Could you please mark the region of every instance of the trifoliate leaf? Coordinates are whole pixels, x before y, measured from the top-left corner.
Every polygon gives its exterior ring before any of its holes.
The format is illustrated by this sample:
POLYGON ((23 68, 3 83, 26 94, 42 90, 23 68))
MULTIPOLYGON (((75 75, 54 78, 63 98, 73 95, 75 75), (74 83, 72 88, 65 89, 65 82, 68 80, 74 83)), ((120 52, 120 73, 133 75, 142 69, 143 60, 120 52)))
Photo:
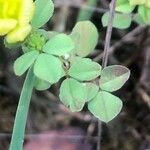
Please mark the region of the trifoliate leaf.
POLYGON ((47 23, 52 16, 54 11, 54 5, 52 1, 53 0, 36 0, 35 3, 35 12, 32 20, 31 23, 34 28, 38 28, 42 27, 45 23, 47 23))
POLYGON ((41 91, 49 89, 51 85, 50 83, 40 79, 36 77, 35 80, 34 85, 35 89, 41 91))
POLYGON ((71 66, 68 73, 71 77, 75 78, 82 81, 89 81, 96 78, 97 77, 101 74, 101 67, 98 63, 94 62, 90 59, 84 58, 80 59, 79 59, 74 62, 71 66))
POLYGON ((34 66, 34 74, 39 78, 46 81, 51 83, 52 84, 58 82, 59 80, 62 76, 62 74, 63 70, 61 60, 60 62, 59 58, 53 56, 48 54, 40 54, 37 59, 34 66))
POLYGON ((116 9, 115 10, 119 12, 126 13, 130 13, 134 10, 135 6, 131 5, 130 6, 129 0, 117 0, 116 7, 116 9))
POLYGON ((99 88, 96 84, 90 83, 84 83, 85 90, 86 100, 87 102, 91 100, 98 94, 99 88))
POLYGON ((34 50, 35 51, 31 51, 27 53, 26 53, 17 59, 14 64, 14 70, 16 75, 21 76, 34 62, 37 58, 39 54, 39 52, 34 50))
POLYGON ((43 50, 45 52, 50 54, 59 56, 63 56, 68 53, 74 49, 74 44, 72 40, 68 35, 62 34, 58 34, 52 38, 44 45, 43 50))
POLYGON ((59 95, 60 99, 64 104, 65 105, 70 108, 70 110, 74 112, 77 111, 81 111, 85 103, 85 95, 84 88, 83 84, 73 79, 67 79, 63 81, 60 88, 60 93, 59 95))
POLYGON ((143 20, 145 24, 146 24, 150 25, 150 8, 146 7, 145 7, 142 5, 138 7, 138 13, 143 20))
POLYGON ((117 65, 112 65, 114 66, 109 66, 103 69, 101 74, 100 81, 100 88, 103 90, 111 92, 115 91, 121 88, 129 78, 130 74, 130 70, 127 68, 123 66, 117 65))
POLYGON ((96 97, 88 103, 88 108, 91 113, 96 117, 102 121, 107 123, 108 122, 110 121, 117 116, 120 112, 122 108, 122 101, 117 97, 109 93, 104 91, 100 91, 96 97))
MULTIPOLYGON (((113 27, 120 29, 124 29, 128 28, 131 24, 132 19, 130 14, 125 14, 115 13, 114 19, 113 22, 113 27)), ((104 27, 108 26, 109 14, 109 12, 105 13, 102 17, 102 23, 104 27)))
POLYGON ((134 15, 133 20, 134 21, 140 25, 146 24, 145 23, 141 16, 137 13, 137 14, 134 15))
POLYGON ((71 32, 71 36, 75 43, 75 50, 76 54, 82 57, 84 57, 91 53, 95 48, 97 44, 98 40, 98 32, 95 26, 92 22, 88 21, 80 21, 82 22, 78 22, 73 29, 72 34, 71 32))

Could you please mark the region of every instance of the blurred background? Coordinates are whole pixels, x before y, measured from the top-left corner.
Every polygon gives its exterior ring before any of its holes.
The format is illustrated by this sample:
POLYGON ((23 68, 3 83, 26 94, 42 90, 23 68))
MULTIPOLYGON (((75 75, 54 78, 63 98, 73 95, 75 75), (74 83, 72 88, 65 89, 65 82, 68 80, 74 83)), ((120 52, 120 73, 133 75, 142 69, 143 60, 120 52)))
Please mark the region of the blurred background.
MULTIPOLYGON (((109 123, 101 125, 101 150, 150 150, 150 27, 146 26, 140 26, 135 23, 132 23, 131 27, 125 30, 113 29, 109 60, 109 65, 114 64, 119 64, 127 66, 131 69, 131 76, 129 80, 122 89, 114 93, 122 99, 124 106, 119 116, 109 123)), ((56 85, 52 86, 49 90, 42 92, 35 91, 32 98, 27 125, 24 150, 96 150, 98 129, 97 124, 97 119, 92 116, 85 107, 83 111, 78 113, 73 113, 60 102, 58 98, 60 82, 56 85)), ((103 55, 104 41, 106 32, 106 28, 102 27, 101 20, 103 13, 109 10, 109 0, 54 0, 55 6, 55 11, 54 15, 44 28, 47 30, 52 30, 60 32, 70 33, 76 22, 83 20, 91 20, 96 26, 99 32, 99 42, 94 52, 89 57, 100 63, 103 55)), ((23 82, 24 76, 19 78, 14 75, 13 68, 13 63, 17 57, 21 55, 21 51, 19 49, 13 50, 5 49, 2 37, 0 40, 0 115, 0 150, 8 150, 14 119, 19 97, 23 82)))

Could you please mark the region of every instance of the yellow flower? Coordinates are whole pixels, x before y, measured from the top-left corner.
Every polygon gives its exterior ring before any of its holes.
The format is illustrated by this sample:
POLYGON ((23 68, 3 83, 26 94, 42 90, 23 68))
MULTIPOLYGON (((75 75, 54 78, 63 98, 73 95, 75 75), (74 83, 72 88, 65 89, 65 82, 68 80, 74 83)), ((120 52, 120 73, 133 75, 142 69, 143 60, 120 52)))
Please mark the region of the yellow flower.
POLYGON ((31 21, 34 12, 34 8, 35 8, 33 0, 0 0, 0 36, 2 36, 6 35, 6 41, 9 43, 14 43, 23 41, 27 36, 30 33, 31 29, 30 21, 31 21))
POLYGON ((131 6, 132 5, 144 5, 146 7, 150 8, 150 0, 129 0, 131 6))

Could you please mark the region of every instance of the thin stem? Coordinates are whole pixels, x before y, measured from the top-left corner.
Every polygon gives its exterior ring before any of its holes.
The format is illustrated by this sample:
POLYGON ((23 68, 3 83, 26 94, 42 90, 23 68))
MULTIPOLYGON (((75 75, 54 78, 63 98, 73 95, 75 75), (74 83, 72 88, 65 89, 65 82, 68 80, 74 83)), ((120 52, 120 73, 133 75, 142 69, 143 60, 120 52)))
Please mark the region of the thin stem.
POLYGON ((28 70, 28 72, 25 80, 21 94, 19 101, 18 107, 17 109, 16 116, 14 124, 13 132, 10 146, 9 150, 22 150, 23 148, 24 136, 26 123, 29 107, 31 97, 34 83, 34 76, 32 68, 28 70))
POLYGON ((102 127, 102 123, 99 119, 98 121, 98 139, 97 146, 97 150, 100 150, 101 148, 101 133, 102 127))
POLYGON ((102 66, 103 68, 107 66, 108 58, 108 51, 110 47, 111 35, 112 35, 113 21, 115 12, 116 0, 112 0, 112 2, 110 4, 110 11, 109 15, 110 13, 109 17, 108 26, 105 40, 104 55, 102 63, 102 66))
MULTIPOLYGON (((108 52, 110 47, 110 43, 112 34, 113 25, 113 21, 115 13, 116 0, 112 0, 110 4, 110 10, 108 24, 106 36, 105 40, 104 55, 102 62, 102 66, 104 69, 107 65, 108 61, 108 52)), ((100 148, 101 136, 101 121, 98 120, 98 139, 97 146, 97 150, 98 150, 102 149, 100 148)))

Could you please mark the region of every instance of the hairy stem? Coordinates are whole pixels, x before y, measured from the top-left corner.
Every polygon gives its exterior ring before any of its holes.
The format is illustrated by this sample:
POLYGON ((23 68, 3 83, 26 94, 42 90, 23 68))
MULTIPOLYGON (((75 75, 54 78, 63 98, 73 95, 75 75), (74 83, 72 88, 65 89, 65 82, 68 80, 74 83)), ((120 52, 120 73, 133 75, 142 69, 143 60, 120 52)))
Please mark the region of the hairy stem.
POLYGON ((28 71, 23 87, 23 88, 21 93, 17 110, 16 115, 13 131, 11 142, 9 150, 22 150, 23 148, 24 136, 26 123, 29 107, 31 97, 34 84, 34 76, 32 68, 28 71))

